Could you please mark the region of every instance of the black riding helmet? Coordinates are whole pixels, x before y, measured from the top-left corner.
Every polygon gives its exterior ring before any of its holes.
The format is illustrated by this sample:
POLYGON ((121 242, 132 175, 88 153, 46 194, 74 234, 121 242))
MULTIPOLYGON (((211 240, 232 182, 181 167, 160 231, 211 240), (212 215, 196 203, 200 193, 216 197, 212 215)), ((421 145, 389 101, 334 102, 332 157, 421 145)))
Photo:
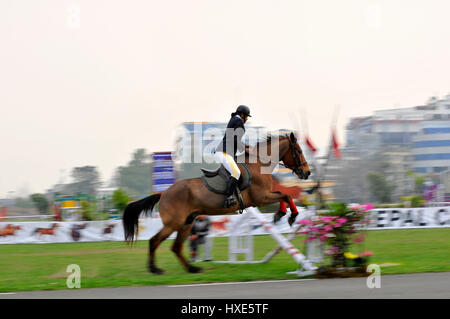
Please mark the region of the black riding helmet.
POLYGON ((236 110, 235 114, 239 114, 242 113, 247 116, 251 117, 250 112, 250 111, 249 107, 248 107, 244 105, 239 105, 237 109, 236 110))

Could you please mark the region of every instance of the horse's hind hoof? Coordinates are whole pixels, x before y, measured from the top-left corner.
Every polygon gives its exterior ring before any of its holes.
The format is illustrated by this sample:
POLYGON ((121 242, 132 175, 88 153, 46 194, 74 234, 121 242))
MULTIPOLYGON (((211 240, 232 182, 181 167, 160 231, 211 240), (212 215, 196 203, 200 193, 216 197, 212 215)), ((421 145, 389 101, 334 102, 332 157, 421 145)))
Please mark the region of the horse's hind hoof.
POLYGON ((162 269, 155 267, 150 267, 149 270, 149 272, 159 275, 165 274, 164 273, 164 271, 162 269))
POLYGON ((193 273, 198 273, 203 272, 203 269, 199 267, 191 265, 189 265, 188 270, 187 268, 188 272, 193 273))

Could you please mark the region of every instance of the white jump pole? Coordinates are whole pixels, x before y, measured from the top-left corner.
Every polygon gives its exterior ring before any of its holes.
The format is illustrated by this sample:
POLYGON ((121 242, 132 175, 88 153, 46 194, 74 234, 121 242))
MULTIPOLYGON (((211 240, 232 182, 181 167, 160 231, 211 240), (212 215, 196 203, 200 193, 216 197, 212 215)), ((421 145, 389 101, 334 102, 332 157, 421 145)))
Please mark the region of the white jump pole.
MULTIPOLYGON (((267 254, 264 258, 262 262, 267 262, 271 259, 283 249, 283 247, 279 246, 267 254)), ((303 226, 302 225, 298 225, 290 235, 288 236, 287 241, 292 241, 296 236, 300 230, 303 226)), ((313 216, 315 215, 315 210, 310 214, 313 216)))
POLYGON ((280 247, 286 251, 297 263, 303 267, 303 270, 298 270, 296 273, 303 276, 315 273, 316 267, 301 253, 283 236, 268 222, 267 222, 262 213, 260 213, 258 209, 254 207, 249 207, 245 210, 258 220, 263 226, 278 243, 280 247))

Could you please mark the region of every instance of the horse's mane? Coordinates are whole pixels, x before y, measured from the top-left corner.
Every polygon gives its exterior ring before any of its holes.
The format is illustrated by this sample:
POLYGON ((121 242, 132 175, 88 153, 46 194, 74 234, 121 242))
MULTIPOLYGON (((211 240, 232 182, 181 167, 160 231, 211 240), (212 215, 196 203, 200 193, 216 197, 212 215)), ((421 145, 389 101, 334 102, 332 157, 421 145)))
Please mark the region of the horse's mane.
POLYGON ((280 140, 285 138, 289 138, 288 134, 275 135, 270 133, 268 133, 254 145, 253 148, 258 148, 260 147, 262 143, 267 144, 272 142, 272 140, 280 140))
MULTIPOLYGON (((279 134, 281 135, 268 133, 265 136, 260 139, 259 140, 256 144, 247 146, 251 149, 255 149, 258 154, 258 152, 260 148, 265 146, 273 141, 289 138, 288 134, 279 134)), ((252 155, 246 150, 245 153, 246 158, 247 158, 252 155)))

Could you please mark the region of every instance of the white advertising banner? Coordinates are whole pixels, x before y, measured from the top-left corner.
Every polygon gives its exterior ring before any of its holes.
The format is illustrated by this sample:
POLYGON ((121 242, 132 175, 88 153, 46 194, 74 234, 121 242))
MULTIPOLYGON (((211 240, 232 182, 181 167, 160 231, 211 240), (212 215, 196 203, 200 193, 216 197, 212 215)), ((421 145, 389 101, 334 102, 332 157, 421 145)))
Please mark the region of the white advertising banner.
MULTIPOLYGON (((0 244, 27 243, 52 243, 75 242, 118 241, 124 241, 122 220, 108 220, 104 221, 68 222, 0 222, 0 244)), ((445 207, 412 208, 392 209, 375 209, 369 212, 370 216, 369 229, 390 229, 413 228, 442 227, 450 227, 450 206, 445 207)), ((210 216, 211 222, 210 237, 229 237, 231 229, 236 227, 241 215, 234 214, 232 215, 210 216)), ((139 224, 138 240, 148 240, 162 228, 162 223, 156 211, 152 217, 140 219, 139 224)), ((248 217, 242 231, 255 235, 269 234, 257 219, 248 217)), ((287 221, 290 212, 274 226, 279 233, 289 233, 293 231, 287 221)), ((299 207, 299 214, 297 220, 309 217, 311 213, 299 207)), ((272 222, 273 214, 263 214, 268 222, 272 222)), ((177 233, 173 233, 170 238, 174 238, 177 233)))
POLYGON ((446 206, 444 207, 432 207, 410 208, 399 208, 373 209, 370 213, 370 229, 391 228, 391 229, 406 228, 439 227, 450 227, 450 206, 446 206))

